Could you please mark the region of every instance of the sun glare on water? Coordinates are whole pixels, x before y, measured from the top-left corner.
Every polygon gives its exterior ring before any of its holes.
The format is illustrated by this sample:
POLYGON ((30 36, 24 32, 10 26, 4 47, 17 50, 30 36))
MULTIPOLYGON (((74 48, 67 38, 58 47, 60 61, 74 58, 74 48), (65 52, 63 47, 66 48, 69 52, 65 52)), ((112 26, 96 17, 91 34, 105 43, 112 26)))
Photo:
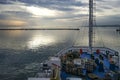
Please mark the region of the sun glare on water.
POLYGON ((39 35, 41 36, 36 36, 31 39, 28 43, 28 48, 31 49, 35 49, 41 46, 48 45, 49 45, 55 42, 54 38, 53 38, 49 36, 45 36, 39 35))

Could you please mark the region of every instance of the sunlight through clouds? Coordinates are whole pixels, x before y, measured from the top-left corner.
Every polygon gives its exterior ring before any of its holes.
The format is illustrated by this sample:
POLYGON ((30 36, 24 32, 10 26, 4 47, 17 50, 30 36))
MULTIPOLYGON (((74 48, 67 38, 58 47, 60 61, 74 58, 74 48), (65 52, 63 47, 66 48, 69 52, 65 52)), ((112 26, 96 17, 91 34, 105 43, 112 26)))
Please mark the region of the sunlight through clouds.
MULTIPOLYGON (((79 23, 78 20, 85 21, 82 19, 88 17, 88 4, 89 0, 0 0, 0 20, 16 20, 25 22, 29 24, 28 26, 56 26, 60 25, 69 26, 78 26, 82 25, 80 21, 79 23), (78 22, 77 24, 75 23, 78 22)), ((96 10, 94 14, 96 15, 96 20, 98 24, 100 24, 104 22, 107 24, 112 23, 114 24, 118 19, 116 21, 116 17, 120 18, 119 17, 120 11, 119 12, 120 7, 119 5, 120 1, 118 0, 96 0, 96 10)), ((0 23, 1 26, 4 24, 0 23)), ((6 23, 5 21, 4 23, 6 23)))
POLYGON ((8 27, 18 27, 27 25, 27 23, 23 21, 17 20, 0 20, 0 22, 1 26, 8 27))
POLYGON ((51 10, 46 8, 34 6, 25 6, 26 10, 27 11, 32 14, 33 14, 34 17, 55 17, 59 15, 57 14, 61 13, 55 10, 51 10))

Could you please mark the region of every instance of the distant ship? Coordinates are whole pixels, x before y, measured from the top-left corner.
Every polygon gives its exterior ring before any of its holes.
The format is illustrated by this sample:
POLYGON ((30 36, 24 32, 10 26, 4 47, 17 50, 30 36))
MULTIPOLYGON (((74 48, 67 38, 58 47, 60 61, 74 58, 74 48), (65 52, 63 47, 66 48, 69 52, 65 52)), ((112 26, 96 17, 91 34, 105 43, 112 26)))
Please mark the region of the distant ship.
POLYGON ((47 60, 42 63, 41 64, 39 73, 37 73, 36 77, 29 77, 28 80, 120 80, 120 76, 119 61, 119 52, 116 51, 112 49, 105 47, 93 47, 92 41, 93 33, 93 0, 89 0, 89 46, 74 46, 64 49, 57 53, 58 54, 52 57, 48 60, 47 60))
POLYGON ((117 28, 116 31, 120 31, 120 26, 118 30, 117 28))

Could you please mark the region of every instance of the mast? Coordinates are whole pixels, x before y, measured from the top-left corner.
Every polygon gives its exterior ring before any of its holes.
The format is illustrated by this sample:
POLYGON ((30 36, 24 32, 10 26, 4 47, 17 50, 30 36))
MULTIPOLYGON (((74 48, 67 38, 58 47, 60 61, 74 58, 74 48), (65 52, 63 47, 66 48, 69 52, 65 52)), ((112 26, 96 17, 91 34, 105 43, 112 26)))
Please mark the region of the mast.
POLYGON ((93 36, 93 0, 89 0, 89 47, 91 55, 92 53, 92 45, 93 47, 92 43, 93 39, 92 40, 93 36))

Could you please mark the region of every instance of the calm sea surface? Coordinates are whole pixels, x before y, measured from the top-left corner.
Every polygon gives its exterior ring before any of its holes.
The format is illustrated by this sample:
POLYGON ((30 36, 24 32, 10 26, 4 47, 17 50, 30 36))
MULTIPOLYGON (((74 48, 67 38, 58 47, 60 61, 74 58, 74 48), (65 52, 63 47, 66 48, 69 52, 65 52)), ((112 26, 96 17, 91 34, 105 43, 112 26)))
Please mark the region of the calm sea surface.
MULTIPOLYGON (((87 28, 82 27, 80 31, 61 30, 26 30, 28 31, 20 30, 12 30, 0 31, 0 78, 3 80, 23 80, 27 79, 28 76, 34 76, 37 72, 39 69, 39 63, 49 58, 49 57, 54 55, 61 50, 65 48, 73 45, 80 46, 87 46, 88 44, 88 32, 87 28)), ((95 28, 93 42, 94 46, 105 46, 109 48, 115 49, 115 50, 120 52, 120 32, 116 32, 116 29, 118 28, 108 27, 104 28, 102 27, 98 27, 100 28, 95 28)))

